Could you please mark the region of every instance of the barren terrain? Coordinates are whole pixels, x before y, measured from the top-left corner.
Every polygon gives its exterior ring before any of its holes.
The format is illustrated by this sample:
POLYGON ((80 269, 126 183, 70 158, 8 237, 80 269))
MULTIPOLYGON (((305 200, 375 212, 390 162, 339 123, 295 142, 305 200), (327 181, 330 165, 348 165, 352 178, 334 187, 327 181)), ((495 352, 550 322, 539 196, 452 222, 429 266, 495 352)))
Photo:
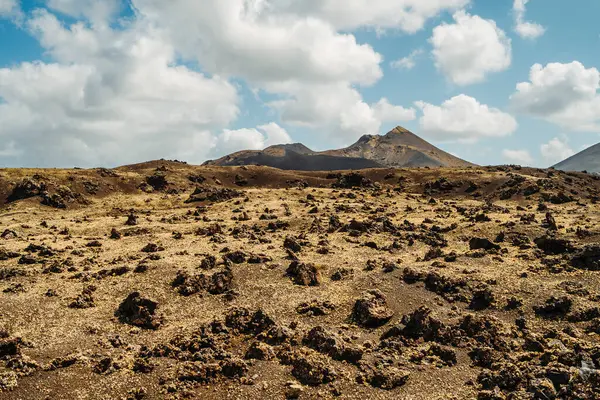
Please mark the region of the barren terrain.
POLYGON ((589 174, 505 167, 450 169, 383 169, 339 173, 282 171, 264 167, 196 167, 177 162, 159 161, 109 170, 0 170, 0 399, 330 399, 600 399, 600 208, 597 204, 600 182, 589 174))

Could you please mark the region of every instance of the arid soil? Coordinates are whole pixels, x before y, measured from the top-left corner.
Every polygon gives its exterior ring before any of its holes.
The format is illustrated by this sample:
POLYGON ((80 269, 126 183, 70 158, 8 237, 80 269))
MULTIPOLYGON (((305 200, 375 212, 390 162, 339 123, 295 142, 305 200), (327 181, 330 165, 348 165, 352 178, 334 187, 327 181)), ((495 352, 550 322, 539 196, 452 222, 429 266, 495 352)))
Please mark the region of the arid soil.
POLYGON ((600 208, 597 204, 600 182, 592 175, 507 167, 452 169, 387 169, 334 173, 281 171, 263 167, 196 167, 177 162, 159 161, 109 170, 0 170, 0 399, 483 399, 600 399, 600 208))

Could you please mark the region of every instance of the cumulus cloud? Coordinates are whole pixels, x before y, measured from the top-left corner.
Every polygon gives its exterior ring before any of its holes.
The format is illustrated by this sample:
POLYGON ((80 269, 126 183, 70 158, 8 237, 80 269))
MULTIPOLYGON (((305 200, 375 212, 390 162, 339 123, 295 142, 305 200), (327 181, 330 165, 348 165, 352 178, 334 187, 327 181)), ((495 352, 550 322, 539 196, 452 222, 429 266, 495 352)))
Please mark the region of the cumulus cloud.
MULTIPOLYGON (((350 30, 362 27, 372 27, 380 29, 398 29, 410 33, 414 33, 422 29, 426 21, 437 16, 443 12, 452 12, 463 8, 470 4, 471 0, 342 0, 272 0, 267 4, 271 10, 285 14, 294 14, 301 17, 313 17, 325 20, 332 24, 337 29, 350 30)), ((254 0, 254 2, 264 3, 260 0, 254 0)))
MULTIPOLYGON (((166 31, 186 56, 195 58, 209 71, 243 78, 253 86, 279 98, 268 105, 279 111, 283 122, 312 128, 330 136, 333 142, 347 143, 366 133, 378 133, 382 122, 380 112, 364 101, 356 86, 373 84, 383 76, 380 65, 382 58, 370 45, 358 44, 353 34, 337 32, 344 26, 362 26, 383 24, 384 11, 368 18, 357 11, 380 7, 389 11, 392 3, 398 6, 401 2, 378 2, 356 1, 351 3, 336 1, 315 1, 277 0, 269 2, 236 0, 208 0, 201 2, 186 0, 176 0, 168 3, 156 0, 132 0, 141 14, 166 31), (337 19, 341 14, 352 9, 356 19, 343 21, 337 19)), ((419 13, 432 16, 452 5, 447 1, 429 1, 429 6, 415 6, 419 13)), ((400 9, 413 6, 417 2, 407 1, 400 9)), ((457 5, 465 1, 450 0, 457 5)))
MULTIPOLYGON (((48 61, 34 61, 0 69, 0 156, 4 165, 70 166, 112 165, 160 157, 182 158, 192 162, 201 161, 208 155, 227 150, 225 139, 241 143, 240 134, 247 134, 249 146, 269 145, 271 136, 277 137, 271 125, 234 133, 224 131, 238 118, 240 99, 236 85, 247 85, 252 91, 268 93, 268 105, 278 112, 282 124, 303 125, 345 144, 366 133, 379 133, 382 122, 415 119, 414 110, 391 104, 386 98, 369 105, 358 90, 382 79, 381 56, 370 45, 359 43, 351 31, 356 28, 393 29, 412 32, 422 29, 425 21, 447 11, 453 12, 467 5, 470 0, 356 0, 349 2, 338 0, 172 0, 131 0, 128 4, 134 12, 130 18, 118 18, 125 2, 118 0, 46 0, 45 7, 24 15, 22 27, 39 41, 48 61)), ((0 0, 3 14, 8 8, 9 0, 0 0)), ((280 134, 279 141, 287 140, 287 135, 280 134)))
POLYGON ((107 21, 119 11, 121 4, 119 0, 47 0, 47 6, 51 9, 75 18, 88 18, 91 22, 103 24, 107 21))
POLYGON ((576 153, 568 144, 566 140, 558 138, 554 138, 548 142, 540 146, 540 151, 544 159, 549 165, 553 165, 566 159, 570 157, 576 153))
POLYGON ((421 131, 424 135, 435 139, 449 141, 473 142, 486 137, 502 137, 511 135, 518 127, 517 121, 510 115, 499 110, 480 103, 474 98, 462 94, 449 99, 439 106, 420 101, 415 103, 422 112, 419 122, 421 131))
POLYGON ((432 53, 437 67, 452 83, 459 85, 466 85, 484 81, 488 74, 505 70, 511 65, 512 55, 511 41, 493 20, 485 20, 478 16, 473 16, 463 11, 454 13, 454 24, 443 23, 435 28, 432 36, 429 40, 433 47, 432 53))
POLYGON ((546 29, 539 24, 527 21, 526 21, 525 17, 526 11, 526 6, 529 0, 514 0, 513 9, 514 16, 515 20, 515 32, 521 37, 525 39, 535 39, 541 36, 545 33, 546 29))
POLYGON ((261 150, 273 145, 280 144, 287 144, 293 142, 287 131, 275 123, 271 123, 252 129, 245 129, 233 130, 225 129, 217 139, 211 154, 218 156, 244 150, 261 150))
POLYGON ((512 107, 518 112, 547 120, 569 130, 578 131, 600 132, 600 95, 598 91, 600 87, 600 72, 595 68, 587 68, 579 62, 575 61, 569 64, 551 63, 546 65, 536 64, 532 66, 530 71, 529 82, 522 82, 517 85, 516 91, 511 97, 512 107))
POLYGON ((175 0, 167 2, 159 0, 132 0, 133 4, 142 15, 167 32, 175 45, 188 57, 198 59, 209 72, 242 77, 258 84, 292 82, 324 83, 334 81, 344 81, 361 84, 371 84, 383 77, 380 65, 382 58, 369 44, 358 44, 353 35, 338 33, 328 21, 312 18, 289 18, 247 5, 257 3, 243 0, 207 0, 200 2, 192 0, 175 0))
POLYGON ((162 157, 181 157, 185 154, 192 161, 201 161, 209 150, 212 130, 224 128, 238 116, 238 95, 235 86, 217 76, 209 77, 182 66, 174 66, 176 53, 159 31, 147 26, 133 25, 123 30, 99 29, 89 28, 80 23, 66 27, 53 15, 45 11, 38 11, 28 22, 28 26, 56 63, 24 63, 15 67, 0 69, 0 136, 3 142, 13 143, 13 156, 7 158, 6 164, 52 166, 89 165, 124 163, 162 157), (194 154, 190 154, 191 144, 195 144, 194 154))
POLYGON ((416 63, 416 59, 424 53, 423 49, 418 49, 413 51, 407 56, 397 60, 391 62, 390 64, 392 68, 409 70, 415 67, 416 63))
POLYGON ((387 98, 383 98, 373 106, 373 110, 375 115, 377 119, 387 122, 391 122, 410 121, 416 119, 416 111, 413 107, 408 109, 401 106, 397 106, 390 104, 387 98))
POLYGON ((359 92, 344 82, 338 83, 318 85, 300 85, 296 87, 286 86, 285 91, 294 94, 268 104, 272 107, 280 111, 282 120, 287 123, 319 130, 328 134, 333 142, 341 144, 352 141, 365 134, 375 134, 379 133, 382 122, 407 121, 415 118, 414 109, 408 109, 390 104, 388 100, 384 98, 377 103, 370 105, 364 102, 359 92))
POLYGON ((505 149, 502 153, 503 156, 509 163, 513 164, 524 165, 529 165, 533 164, 533 158, 527 150, 517 150, 505 149))
POLYGON ((20 6, 18 0, 0 0, 0 18, 7 17, 13 17, 17 16, 20 12, 20 6))

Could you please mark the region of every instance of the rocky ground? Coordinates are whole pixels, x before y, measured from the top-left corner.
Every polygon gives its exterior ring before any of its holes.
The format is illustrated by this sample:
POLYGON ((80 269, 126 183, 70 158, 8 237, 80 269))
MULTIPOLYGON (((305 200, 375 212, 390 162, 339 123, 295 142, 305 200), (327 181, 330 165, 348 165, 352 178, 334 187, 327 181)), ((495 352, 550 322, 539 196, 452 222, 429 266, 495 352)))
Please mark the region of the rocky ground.
POLYGON ((357 173, 297 173, 260 167, 223 168, 191 166, 176 162, 160 161, 110 170, 0 170, 0 389, 0 399, 247 399, 320 398, 367 399, 600 399, 600 209, 597 204, 600 182, 592 175, 507 167, 454 169, 370 170, 357 173))

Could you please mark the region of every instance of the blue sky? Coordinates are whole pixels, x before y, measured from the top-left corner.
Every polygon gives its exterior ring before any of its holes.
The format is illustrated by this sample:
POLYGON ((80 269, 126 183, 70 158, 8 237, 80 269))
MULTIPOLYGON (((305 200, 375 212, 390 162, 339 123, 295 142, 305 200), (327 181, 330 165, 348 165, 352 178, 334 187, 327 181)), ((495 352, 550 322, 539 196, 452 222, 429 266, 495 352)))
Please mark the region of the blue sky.
POLYGON ((449 152, 479 164, 517 163, 545 167, 600 141, 600 29, 597 24, 600 2, 592 0, 561 1, 557 0, 391 0, 355 1, 354 9, 341 0, 222 0, 158 2, 153 0, 0 0, 0 166, 111 166, 164 157, 184 159, 196 163, 241 149, 257 149, 281 142, 298 141, 318 150, 351 144, 363 134, 383 133, 400 124, 449 152), (413 62, 394 63, 414 53, 413 62), (535 78, 529 71, 538 63, 535 78))

